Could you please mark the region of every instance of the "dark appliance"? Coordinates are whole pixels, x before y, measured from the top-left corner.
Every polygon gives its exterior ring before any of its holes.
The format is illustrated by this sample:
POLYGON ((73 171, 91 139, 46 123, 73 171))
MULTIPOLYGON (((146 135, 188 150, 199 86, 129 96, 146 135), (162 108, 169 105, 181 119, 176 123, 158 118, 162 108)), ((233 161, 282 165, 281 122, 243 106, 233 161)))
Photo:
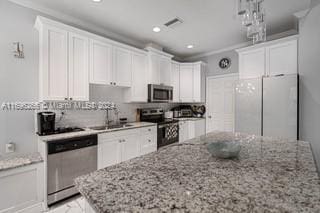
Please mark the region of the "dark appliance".
POLYGON ((82 175, 84 175, 97 170, 97 135, 92 135, 75 138, 52 141, 48 141, 47 172, 47 195, 48 205, 51 205, 66 198, 70 197, 79 193, 74 186, 74 179, 82 175))
POLYGON ((55 131, 55 113, 53 112, 41 112, 37 113, 37 118, 38 134, 41 135, 46 135, 53 134, 55 131))
POLYGON ((148 84, 148 102, 159 103, 167 103, 172 101, 173 99, 173 88, 172 86, 158 85, 152 84, 148 84))
POLYGON ((200 117, 202 118, 206 112, 206 107, 203 105, 195 105, 191 107, 194 115, 196 116, 194 117, 200 117))
POLYGON ((179 128, 178 121, 173 119, 165 119, 164 113, 163 109, 147 108, 149 109, 139 109, 140 119, 140 121, 148 122, 157 123, 157 147, 159 148, 179 141, 179 128))

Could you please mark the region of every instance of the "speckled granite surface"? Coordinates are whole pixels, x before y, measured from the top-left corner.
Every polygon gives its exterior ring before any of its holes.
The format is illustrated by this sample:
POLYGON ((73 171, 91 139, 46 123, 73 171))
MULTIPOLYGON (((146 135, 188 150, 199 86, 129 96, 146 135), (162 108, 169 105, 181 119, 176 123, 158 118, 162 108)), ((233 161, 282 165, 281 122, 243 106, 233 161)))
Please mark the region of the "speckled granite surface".
POLYGON ((94 130, 87 128, 85 128, 85 131, 83 131, 68 133, 56 134, 45 136, 39 136, 39 139, 44 142, 58 140, 71 138, 84 136, 98 134, 118 131, 131 129, 140 128, 151 126, 155 126, 156 125, 155 123, 145 122, 135 122, 127 124, 133 125, 127 127, 114 129, 98 130, 94 130))
POLYGON ((0 158, 0 171, 11 169, 28 165, 36 163, 42 162, 43 160, 40 154, 40 153, 37 152, 35 153, 19 154, 0 158))
POLYGON ((81 193, 98 213, 107 212, 224 212, 320 212, 320 184, 309 143, 305 142, 291 141, 242 135, 235 135, 227 133, 211 133, 210 135, 188 141, 182 144, 177 144, 163 148, 156 152, 110 167, 103 169, 76 179, 76 186, 81 193), (213 158, 206 149, 205 143, 209 141, 216 141, 222 139, 232 139, 235 137, 240 139, 242 149, 239 158, 234 160, 223 160, 213 158))

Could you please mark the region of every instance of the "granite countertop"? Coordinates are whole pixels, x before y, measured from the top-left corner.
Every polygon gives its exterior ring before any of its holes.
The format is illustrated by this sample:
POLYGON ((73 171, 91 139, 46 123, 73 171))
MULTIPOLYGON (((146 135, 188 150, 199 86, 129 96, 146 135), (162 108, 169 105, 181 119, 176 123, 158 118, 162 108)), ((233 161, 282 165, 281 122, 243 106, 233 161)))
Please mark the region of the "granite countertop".
POLYGON ((193 121, 202 120, 206 118, 204 117, 187 117, 183 118, 173 118, 179 121, 193 121))
POLYGON ((180 144, 174 144, 160 149, 156 152, 109 167, 78 178, 75 181, 77 188, 97 213, 108 212, 231 212, 316 212, 320 210, 320 184, 309 142, 285 140, 228 133, 219 133, 215 132, 180 144), (207 141, 217 141, 223 139, 234 139, 235 137, 240 139, 241 151, 238 159, 230 160, 217 159, 211 156, 206 147, 207 141))
POLYGON ((42 162, 43 160, 40 154, 40 153, 37 152, 35 153, 18 154, 2 157, 0 157, 0 171, 8 170, 11 169, 24 166, 42 162))
POLYGON ((44 142, 58 140, 71 138, 84 136, 91 135, 99 134, 103 133, 112 132, 118 131, 131 129, 140 128, 151 126, 155 126, 156 125, 155 123, 145 122, 134 122, 130 123, 127 123, 133 126, 130 126, 122 128, 111 129, 101 130, 93 130, 89 128, 83 128, 85 129, 84 131, 74 132, 68 133, 56 134, 45 136, 39 136, 39 139, 44 142))

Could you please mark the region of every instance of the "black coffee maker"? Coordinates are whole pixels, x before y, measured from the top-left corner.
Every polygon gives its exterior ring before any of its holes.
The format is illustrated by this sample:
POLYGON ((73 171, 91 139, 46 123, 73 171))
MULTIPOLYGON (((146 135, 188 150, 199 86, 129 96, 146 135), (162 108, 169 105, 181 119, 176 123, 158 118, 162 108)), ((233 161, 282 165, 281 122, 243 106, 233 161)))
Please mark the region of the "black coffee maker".
POLYGON ((38 132, 37 133, 42 136, 45 135, 49 135, 54 133, 55 131, 55 113, 53 112, 40 112, 36 114, 38 115, 37 116, 38 132))

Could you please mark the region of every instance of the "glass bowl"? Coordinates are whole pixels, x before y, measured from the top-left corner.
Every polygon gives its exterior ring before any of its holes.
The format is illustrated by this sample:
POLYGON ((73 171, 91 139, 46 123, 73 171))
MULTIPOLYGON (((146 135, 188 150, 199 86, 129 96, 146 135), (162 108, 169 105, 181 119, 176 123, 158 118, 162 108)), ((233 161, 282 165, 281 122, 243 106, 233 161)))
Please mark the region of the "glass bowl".
POLYGON ((236 158, 238 157, 241 149, 240 142, 238 141, 219 141, 215 142, 211 142, 207 143, 207 149, 214 157, 221 158, 225 159, 236 158))

